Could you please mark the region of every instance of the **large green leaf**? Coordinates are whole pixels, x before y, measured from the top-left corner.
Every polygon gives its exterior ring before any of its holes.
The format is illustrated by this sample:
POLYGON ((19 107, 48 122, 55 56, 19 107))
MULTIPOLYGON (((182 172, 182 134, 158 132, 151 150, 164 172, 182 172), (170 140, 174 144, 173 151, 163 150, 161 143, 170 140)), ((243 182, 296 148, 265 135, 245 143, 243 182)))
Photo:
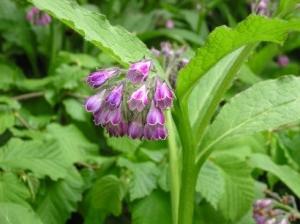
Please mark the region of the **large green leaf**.
POLYGON ((118 161, 119 166, 128 168, 132 173, 132 178, 130 182, 130 186, 129 191, 131 200, 144 197, 148 195, 156 188, 158 175, 159 175, 159 170, 155 165, 154 163, 150 162, 148 162, 134 163, 124 158, 120 158, 118 161))
POLYGON ((240 23, 233 29, 223 26, 216 29, 210 34, 204 46, 197 50, 195 57, 193 57, 191 61, 180 73, 178 78, 177 95, 180 98, 189 94, 200 78, 204 75, 224 57, 234 51, 246 45, 256 43, 262 41, 269 41, 277 43, 282 43, 285 39, 288 31, 295 30, 299 30, 300 21, 286 21, 278 19, 270 19, 262 16, 250 15, 247 19, 240 23))
POLYGON ((84 208, 85 214, 84 218, 86 224, 91 224, 95 223, 95 220, 99 220, 99 221, 104 219, 106 215, 110 214, 110 213, 116 216, 120 215, 122 208, 122 188, 121 181, 117 177, 112 175, 108 175, 101 178, 94 183, 85 200, 84 208))
POLYGON ((34 140, 35 141, 23 141, 19 139, 13 139, 0 150, 0 167, 7 170, 13 169, 17 169, 30 170, 38 177, 42 177, 46 175, 50 177, 54 180, 65 177, 66 175, 66 169, 65 160, 63 159, 63 155, 59 149, 57 144, 52 141, 46 142, 34 140))
POLYGON ((13 203, 0 203, 0 223, 3 224, 43 224, 39 217, 31 210, 31 208, 21 206, 21 205, 13 203))
POLYGON ((300 78, 288 76, 275 80, 271 80, 258 83, 232 98, 230 102, 224 106, 207 132, 203 146, 207 149, 210 148, 222 140, 229 137, 245 134, 249 134, 265 130, 273 129, 283 125, 293 123, 300 120, 300 94, 299 90, 300 86, 300 78))
POLYGON ((0 202, 14 202, 25 206, 29 206, 27 202, 26 201, 30 196, 29 191, 26 187, 16 175, 12 173, 6 172, 2 173, 0 173, 0 202))
POLYGON ((37 206, 36 211, 42 220, 44 224, 65 224, 66 220, 70 217, 71 212, 75 211, 77 207, 77 202, 81 201, 81 195, 83 188, 83 181, 79 173, 74 168, 69 170, 68 174, 65 179, 54 182, 46 182, 46 191, 38 198, 38 202, 37 206))
POLYGON ((256 168, 264 170, 271 173, 276 176, 284 183, 299 197, 300 197, 300 181, 299 183, 300 178, 300 174, 288 166, 284 165, 278 165, 271 160, 268 156, 261 154, 254 154, 250 157, 249 161, 250 165, 251 165, 256 168))
POLYGON ((132 212, 132 223, 135 224, 152 224, 156 223, 171 224, 171 207, 170 200, 169 196, 165 193, 160 191, 154 191, 148 196, 147 197, 140 200, 136 203, 133 205, 132 212))
POLYGON ((87 153, 90 152, 97 150, 97 145, 91 143, 77 127, 73 125, 63 126, 62 126, 58 124, 50 124, 47 128, 48 137, 52 139, 55 139, 58 143, 58 147, 62 152, 68 164, 80 161, 84 161, 86 158, 87 153))
POLYGON ((205 163, 200 172, 198 178, 198 184, 197 188, 206 199, 216 208, 221 211, 226 218, 233 221, 237 221, 239 219, 250 209, 254 195, 254 182, 250 175, 251 169, 247 164, 247 163, 237 157, 223 154, 216 157, 213 157, 205 163))
POLYGON ((104 15, 91 11, 86 8, 80 7, 75 1, 65 0, 29 0, 39 8, 48 12, 78 32, 88 40, 112 56, 120 62, 125 64, 142 59, 145 55, 148 59, 151 55, 146 47, 137 37, 121 27, 111 25, 104 15))

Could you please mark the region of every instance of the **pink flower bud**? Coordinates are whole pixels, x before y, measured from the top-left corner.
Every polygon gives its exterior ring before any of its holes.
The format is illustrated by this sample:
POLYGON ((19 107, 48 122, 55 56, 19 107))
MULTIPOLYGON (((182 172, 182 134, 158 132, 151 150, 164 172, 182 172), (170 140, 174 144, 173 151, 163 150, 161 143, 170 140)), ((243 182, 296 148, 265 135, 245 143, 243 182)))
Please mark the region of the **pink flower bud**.
POLYGON ((165 27, 169 29, 175 28, 174 27, 175 25, 173 20, 172 19, 168 19, 165 24, 165 27))
POLYGON ((132 111, 136 110, 139 112, 141 112, 145 107, 148 103, 147 92, 146 86, 144 85, 143 84, 140 88, 133 92, 128 101, 127 101, 129 109, 132 111))
POLYGON ((117 108, 120 104, 122 100, 122 96, 123 86, 122 84, 116 87, 110 92, 106 98, 106 100, 105 100, 109 108, 109 109, 113 110, 117 108))
POLYGON ((289 58, 285 55, 280 55, 277 60, 277 64, 281 67, 284 67, 288 65, 289 63, 289 58))
POLYGON ((138 121, 134 121, 129 124, 128 132, 128 136, 132 138, 133 139, 139 139, 137 138, 141 139, 143 136, 144 132, 144 128, 142 123, 138 121))
POLYGON ((165 120, 164 116, 160 108, 155 107, 154 102, 152 102, 149 112, 148 112, 146 120, 147 124, 152 125, 164 125, 165 121, 165 120))
POLYGON ((33 7, 27 11, 26 18, 28 21, 35 25, 43 26, 47 25, 51 22, 51 18, 47 13, 43 12, 37 8, 35 7, 33 7))
POLYGON ((87 82, 91 87, 96 88, 100 87, 102 85, 109 79, 114 76, 119 74, 120 70, 117 68, 113 68, 109 69, 106 69, 100 70, 93 72, 88 76, 87 81, 87 82))
POLYGON ((85 103, 85 107, 86 111, 91 112, 95 112, 100 109, 101 105, 103 101, 104 93, 105 95, 105 90, 103 90, 103 91, 95 95, 91 96, 87 99, 85 103))
POLYGON ((155 106, 163 110, 167 108, 172 106, 173 98, 173 94, 172 92, 165 82, 163 83, 162 83, 158 80, 157 79, 155 94, 154 93, 154 98, 155 106))
POLYGON ((131 64, 127 74, 127 78, 134 84, 139 83, 146 80, 150 72, 151 67, 152 63, 150 60, 141 60, 141 61, 131 64))

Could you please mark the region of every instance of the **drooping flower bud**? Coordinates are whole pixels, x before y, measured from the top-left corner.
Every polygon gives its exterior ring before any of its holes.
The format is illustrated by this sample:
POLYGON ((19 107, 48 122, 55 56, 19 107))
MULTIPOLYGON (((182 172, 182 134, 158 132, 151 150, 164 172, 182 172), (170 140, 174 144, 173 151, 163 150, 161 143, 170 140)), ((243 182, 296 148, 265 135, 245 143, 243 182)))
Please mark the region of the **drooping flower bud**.
POLYGON ((280 55, 277 60, 277 64, 281 67, 284 67, 288 65, 289 63, 289 58, 285 55, 280 55))
POLYGON ((102 85, 109 79, 114 76, 119 74, 120 70, 117 68, 112 68, 110 69, 104 69, 93 72, 88 76, 87 81, 87 82, 91 87, 96 88, 100 87, 102 85))
POLYGON ((161 83, 161 81, 157 80, 155 94, 154 93, 154 98, 155 106, 163 110, 167 108, 172 106, 173 98, 173 94, 171 90, 164 81, 164 83, 161 83))
POLYGON ((155 106, 154 102, 152 100, 152 103, 149 112, 148 112, 146 120, 147 124, 154 126, 155 125, 164 125, 165 121, 164 115, 163 114, 161 110, 155 106))
POLYGON ((136 84, 146 80, 150 72, 152 63, 151 62, 150 60, 142 60, 135 63, 131 64, 127 74, 127 78, 134 84, 136 84))
POLYGON ((147 90, 145 85, 142 85, 140 88, 133 92, 128 101, 127 101, 129 109, 132 111, 136 110, 139 112, 141 112, 145 107, 148 103, 147 90))
POLYGON ((144 137, 149 140, 162 140, 166 139, 167 135, 167 130, 164 126, 159 124, 155 125, 152 125, 146 124, 144 128, 144 137))
POLYGON ((137 138, 141 139, 142 138, 144 133, 144 129, 143 124, 139 121, 132 121, 129 125, 128 132, 128 136, 134 139, 139 139, 137 138))
POLYGON ((121 121, 119 124, 114 125, 110 123, 109 122, 106 126, 108 132, 110 136, 118 137, 122 137, 126 135, 128 130, 128 126, 126 122, 122 120, 121 121))
POLYGON ((273 200, 271 199, 265 198, 267 199, 259 199, 254 203, 254 207, 257 208, 261 209, 269 207, 271 204, 272 206, 273 200))
POLYGON ((169 29, 175 28, 174 27, 175 25, 173 20, 172 19, 168 19, 165 24, 165 27, 169 29))
POLYGON ((43 26, 48 25, 51 21, 51 17, 46 13, 35 7, 33 7, 27 11, 26 18, 28 21, 35 25, 43 26))
POLYGON ((103 101, 104 93, 105 95, 105 90, 104 90, 99 93, 95 95, 91 96, 87 99, 85 103, 85 107, 86 111, 91 112, 95 112, 99 110, 103 101))
POLYGON ((114 110, 115 109, 119 106, 122 100, 122 94, 123 88, 123 84, 121 84, 113 89, 107 96, 105 101, 107 104, 110 110, 114 110))
POLYGON ((109 112, 106 119, 106 123, 111 123, 112 125, 116 125, 120 123, 122 120, 122 114, 121 107, 119 107, 109 112))

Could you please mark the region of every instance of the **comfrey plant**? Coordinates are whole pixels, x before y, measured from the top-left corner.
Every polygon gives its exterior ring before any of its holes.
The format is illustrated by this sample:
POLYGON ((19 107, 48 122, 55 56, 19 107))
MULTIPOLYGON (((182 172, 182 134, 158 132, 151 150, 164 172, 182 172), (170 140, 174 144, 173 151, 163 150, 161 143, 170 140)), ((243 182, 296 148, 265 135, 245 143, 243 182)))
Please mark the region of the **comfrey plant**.
POLYGON ((39 26, 43 26, 48 25, 51 21, 52 20, 50 16, 46 13, 42 11, 36 7, 33 7, 28 10, 26 15, 26 19, 33 24, 39 26))
POLYGON ((119 68, 111 68, 94 71, 88 76, 87 83, 92 87, 97 89, 98 93, 90 97, 86 100, 85 107, 88 112, 92 112, 94 117, 94 124, 104 126, 109 134, 116 137, 125 136, 125 135, 135 139, 162 140, 166 138, 168 134, 165 125, 165 118, 163 112, 172 106, 174 95, 167 83, 160 78, 155 76, 150 78, 149 75, 153 66, 151 60, 141 60, 130 65, 129 69, 125 71, 119 68), (125 72, 126 77, 122 76, 125 72))

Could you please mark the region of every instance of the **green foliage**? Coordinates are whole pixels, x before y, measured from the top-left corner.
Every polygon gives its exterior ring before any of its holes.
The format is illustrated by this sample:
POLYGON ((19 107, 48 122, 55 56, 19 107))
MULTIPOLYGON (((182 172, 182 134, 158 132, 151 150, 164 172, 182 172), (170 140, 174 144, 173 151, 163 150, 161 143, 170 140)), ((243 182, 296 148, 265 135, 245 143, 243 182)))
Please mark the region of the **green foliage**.
POLYGON ((145 224, 160 223, 171 224, 171 213, 169 199, 168 195, 160 191, 154 191, 146 198, 142 199, 138 201, 133 205, 132 212, 132 223, 135 224, 145 224))
POLYGON ((1 201, 0 206, 0 223, 7 224, 21 224, 19 223, 28 224, 43 224, 41 220, 38 217, 30 208, 24 207, 18 204, 10 203, 2 203, 1 201))
POLYGON ((299 121, 300 113, 298 116, 299 106, 299 96, 300 78, 292 77, 284 77, 277 80, 264 81, 254 85, 250 88, 236 96, 232 98, 230 102, 222 109, 208 131, 205 140, 204 147, 210 147, 227 137, 245 134, 249 134, 260 131, 278 128, 283 125, 295 123, 295 122, 299 121))

